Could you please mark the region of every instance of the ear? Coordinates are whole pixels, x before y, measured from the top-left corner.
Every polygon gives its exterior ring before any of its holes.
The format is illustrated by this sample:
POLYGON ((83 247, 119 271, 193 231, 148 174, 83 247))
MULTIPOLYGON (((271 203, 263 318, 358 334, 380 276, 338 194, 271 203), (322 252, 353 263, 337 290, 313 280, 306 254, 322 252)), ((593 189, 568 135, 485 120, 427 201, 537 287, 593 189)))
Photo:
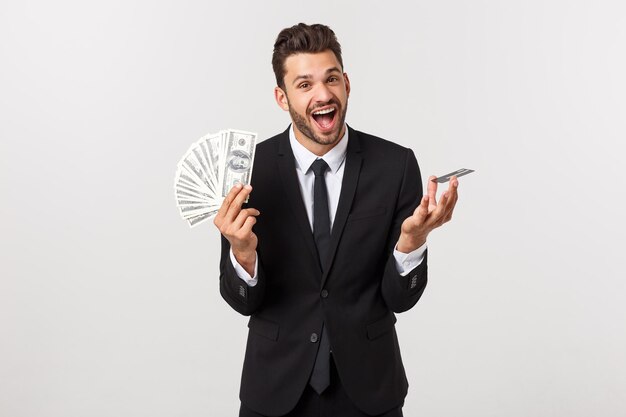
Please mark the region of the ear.
POLYGON ((344 72, 343 75, 344 80, 346 87, 346 91, 347 97, 349 97, 350 91, 350 83, 349 79, 348 74, 344 72))
POLYGON ((280 108, 281 108, 285 111, 289 111, 289 106, 287 96, 283 89, 277 86, 274 90, 275 99, 280 108))

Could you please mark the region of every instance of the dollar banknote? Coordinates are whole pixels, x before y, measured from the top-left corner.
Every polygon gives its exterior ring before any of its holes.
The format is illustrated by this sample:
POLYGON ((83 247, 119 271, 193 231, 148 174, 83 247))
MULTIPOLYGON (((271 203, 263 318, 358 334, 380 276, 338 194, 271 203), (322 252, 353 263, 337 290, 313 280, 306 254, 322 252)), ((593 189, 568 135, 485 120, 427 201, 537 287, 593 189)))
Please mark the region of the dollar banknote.
POLYGON ((225 145, 225 156, 223 160, 223 177, 221 192, 222 197, 226 197, 232 187, 239 183, 242 184, 249 184, 251 179, 256 141, 256 134, 252 133, 230 130, 228 133, 225 145))
POLYGON ((231 129, 227 129, 214 134, 207 134, 191 145, 178 163, 175 176, 174 187, 176 202, 181 217, 188 222, 189 226, 193 227, 215 216, 225 197, 233 186, 238 183, 249 184, 251 180, 257 137, 257 133, 231 129))

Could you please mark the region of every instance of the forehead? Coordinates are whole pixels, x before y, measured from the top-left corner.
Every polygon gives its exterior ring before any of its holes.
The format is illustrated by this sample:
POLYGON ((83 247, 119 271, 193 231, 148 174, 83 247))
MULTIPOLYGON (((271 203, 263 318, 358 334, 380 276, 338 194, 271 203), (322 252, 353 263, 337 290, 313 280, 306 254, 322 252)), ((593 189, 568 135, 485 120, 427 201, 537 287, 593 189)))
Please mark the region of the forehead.
POLYGON ((289 56, 285 61, 284 67, 285 69, 285 80, 289 80, 302 75, 312 75, 312 76, 324 74, 329 69, 335 67, 341 69, 341 66, 339 62, 332 51, 329 50, 317 53, 300 53, 289 56))

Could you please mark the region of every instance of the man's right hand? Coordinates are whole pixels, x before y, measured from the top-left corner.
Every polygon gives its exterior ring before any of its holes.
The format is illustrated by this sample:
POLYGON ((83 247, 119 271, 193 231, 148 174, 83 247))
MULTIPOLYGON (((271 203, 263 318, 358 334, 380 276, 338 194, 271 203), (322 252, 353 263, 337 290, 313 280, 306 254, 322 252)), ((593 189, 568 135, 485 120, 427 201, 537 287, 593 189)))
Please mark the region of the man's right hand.
POLYGON ((236 184, 230 191, 224 200, 214 220, 214 223, 221 233, 229 242, 234 255, 239 264, 253 277, 256 260, 256 250, 258 241, 257 236, 252 232, 252 228, 256 221, 256 217, 261 213, 253 208, 242 209, 242 205, 252 191, 252 187, 249 185, 236 184))

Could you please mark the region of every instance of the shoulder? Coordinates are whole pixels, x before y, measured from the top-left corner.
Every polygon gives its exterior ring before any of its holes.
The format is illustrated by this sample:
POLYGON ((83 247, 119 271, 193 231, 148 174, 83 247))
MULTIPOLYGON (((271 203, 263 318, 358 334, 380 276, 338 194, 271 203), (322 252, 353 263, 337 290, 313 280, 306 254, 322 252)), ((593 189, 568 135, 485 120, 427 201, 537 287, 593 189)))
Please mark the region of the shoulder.
POLYGON ((375 154, 392 158, 406 158, 407 154, 413 151, 409 148, 405 147, 394 142, 371 134, 356 130, 351 129, 350 134, 350 141, 354 140, 358 142, 357 146, 361 147, 361 151, 367 154, 375 154))
POLYGON ((286 137, 288 140, 288 133, 282 132, 269 138, 263 140, 257 143, 255 151, 257 155, 262 156, 266 156, 270 154, 274 154, 278 153, 280 146, 281 141, 285 142, 284 141, 286 137))
POLYGON ((280 138, 282 134, 278 134, 274 136, 260 141, 259 141, 256 146, 256 151, 258 152, 260 151, 265 152, 269 151, 273 149, 277 149, 279 141, 280 138))

